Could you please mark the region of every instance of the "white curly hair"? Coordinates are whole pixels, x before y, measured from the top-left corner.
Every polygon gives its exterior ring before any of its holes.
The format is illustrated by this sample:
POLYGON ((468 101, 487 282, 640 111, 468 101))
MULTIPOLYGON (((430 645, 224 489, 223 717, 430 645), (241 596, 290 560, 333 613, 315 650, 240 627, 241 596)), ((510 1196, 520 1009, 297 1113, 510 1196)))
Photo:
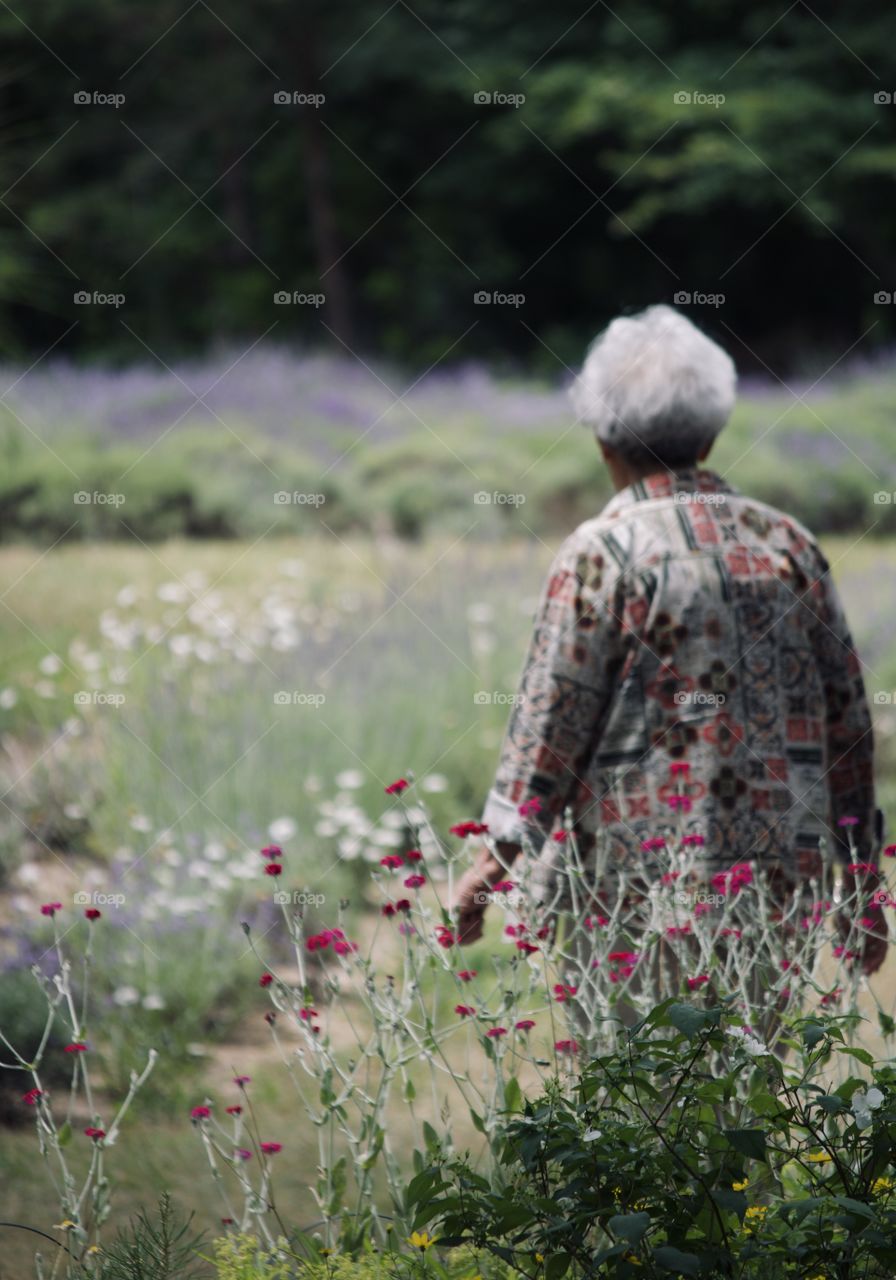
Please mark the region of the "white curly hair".
POLYGON ((593 426, 596 437, 630 461, 655 461, 668 467, 693 463, 701 451, 713 441, 731 413, 736 393, 736 372, 731 357, 680 313, 666 305, 654 305, 637 314, 616 319, 591 343, 581 372, 570 390, 577 417, 593 426))

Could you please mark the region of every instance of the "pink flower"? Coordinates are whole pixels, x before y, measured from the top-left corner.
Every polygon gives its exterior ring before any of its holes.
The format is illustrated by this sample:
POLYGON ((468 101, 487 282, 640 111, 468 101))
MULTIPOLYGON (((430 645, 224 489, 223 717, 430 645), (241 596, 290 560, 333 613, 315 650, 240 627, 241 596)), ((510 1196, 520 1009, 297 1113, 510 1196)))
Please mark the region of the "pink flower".
POLYGON ((477 971, 467 970, 458 971, 458 976, 463 982, 468 982, 477 976, 477 971))
POLYGON ((884 856, 891 857, 896 857, 896 844, 892 844, 885 846, 882 852, 884 856))
POLYGON ((40 909, 43 916, 53 917, 57 910, 62 910, 62 903, 58 902, 44 903, 40 909))
POLYGON ((526 926, 521 923, 514 925, 507 925, 504 930, 505 936, 512 937, 521 937, 526 931, 526 926))
POLYGON ((411 911, 411 904, 409 900, 405 899, 398 899, 395 904, 396 910, 407 913, 411 911))
POLYGON ((387 917, 393 917, 396 913, 396 908, 392 903, 387 903, 381 907, 381 914, 387 917))
POLYGON ((689 762, 678 761, 670 763, 670 773, 673 777, 680 775, 687 775, 690 770, 690 766, 689 762))
POLYGON ((573 1039, 566 1039, 555 1042, 554 1049, 560 1053, 574 1054, 578 1053, 579 1049, 578 1042, 573 1039))
POLYGON ((488 833, 488 824, 468 820, 454 825, 449 828, 451 833, 461 838, 466 838, 472 835, 478 835, 488 833))
POLYGON ((854 816, 842 816, 838 821, 837 825, 841 827, 850 827, 858 825, 859 819, 854 816))
POLYGON ((358 950, 358 944, 338 937, 333 943, 334 952, 338 955, 345 955, 358 950))
POLYGON ((260 1148, 263 1153, 267 1155, 276 1154, 282 1150, 282 1144, 278 1142, 269 1141, 260 1143, 260 1148))
POLYGON ((106 1137, 106 1132, 104 1129, 91 1126, 84 1128, 84 1134, 95 1141, 98 1141, 106 1137))
POLYGON ((687 923, 682 926, 675 927, 677 926, 668 927, 666 930, 667 935, 671 937, 678 936, 686 936, 692 932, 690 923, 687 923))
POLYGON ((556 1001, 562 1003, 573 997, 577 994, 577 987, 561 983, 556 983, 553 987, 554 996, 556 1001))
POLYGON ((665 872, 661 877, 661 883, 664 884, 674 883, 681 875, 680 871, 665 872))
POLYGON ((403 881, 404 887, 411 889, 417 889, 426 883, 425 876, 418 873, 408 877, 403 881))
POLYGON ((243 1148, 236 1148, 234 1152, 234 1158, 235 1158, 245 1161, 252 1159, 252 1153, 250 1150, 243 1148))
POLYGON ((560 830, 553 833, 552 838, 556 843, 562 843, 566 841, 569 833, 565 830, 560 830))
POLYGON ((666 842, 664 838, 660 837, 652 837, 641 841, 641 847, 643 851, 653 851, 665 847, 666 842))
POLYGON ((542 806, 538 797, 534 797, 524 802, 518 808, 518 812, 521 816, 526 817, 532 814, 536 814, 542 812, 542 806))
POLYGON ((687 985, 690 990, 695 990, 709 981, 709 976, 704 974, 694 977, 687 978, 687 985))
POLYGON ((99 919, 102 913, 98 908, 86 908, 84 914, 89 921, 93 921, 99 919))
POLYGON ((200 1105, 193 1108, 190 1113, 191 1118, 195 1120, 209 1118, 211 1114, 211 1110, 209 1106, 205 1105, 200 1105))
POLYGON ((382 865, 390 869, 394 869, 403 865, 404 860, 402 856, 398 854, 390 854, 383 857, 380 861, 382 865))
POLYGON ((667 797, 667 802, 672 809, 677 810, 681 810, 688 813, 692 807, 692 801, 690 796, 674 794, 667 797))
POLYGON ((511 892, 515 887, 514 882, 508 880, 504 881, 502 880, 492 885, 490 889, 494 892, 511 892))
POLYGON ((592 930, 595 926, 600 927, 606 927, 609 923, 609 918, 602 915, 595 916, 589 915, 584 918, 584 924, 587 929, 592 930))
POLYGON ((492 1027, 486 1033, 487 1038, 500 1038, 507 1034, 507 1029, 503 1027, 492 1027))
POLYGON ((259 985, 263 988, 269 987, 274 980, 272 973, 264 973, 259 979, 259 985))
POLYGON ((282 864, 275 862, 269 862, 264 869, 265 874, 269 876, 276 877, 280 876, 282 872, 282 864))
POLYGON ((712 908, 710 904, 705 902, 696 902, 694 909, 694 916, 699 917, 709 912, 712 908))
POLYGON ((521 1019, 515 1023, 515 1029, 523 1032, 527 1032, 530 1030, 536 1025, 534 1019, 521 1019))
POLYGON ((272 844, 261 849, 261 856, 272 861, 280 861, 284 855, 280 845, 272 844))
POLYGON ((64 1052, 69 1053, 79 1053, 87 1051, 87 1045, 82 1042, 74 1042, 65 1046, 64 1052))
POLYGON ((454 1012, 463 1017, 467 1017, 475 1015, 475 1008, 471 1006, 463 1004, 459 1004, 455 1006, 454 1012))
POLYGON ((842 993, 842 988, 838 988, 822 996, 820 1002, 822 1006, 825 1006, 836 1002, 842 993))
POLYGON ((423 856, 422 852, 417 849, 413 849, 405 851, 405 859, 409 862, 417 862, 422 860, 423 856))
POLYGON ((736 936, 739 940, 742 936, 742 931, 736 928, 726 927, 720 931, 720 936, 736 936))
POLYGON ((238 1116, 242 1114, 242 1110, 243 1110, 241 1105, 234 1105, 226 1107, 226 1113, 230 1115, 238 1116))
POLYGON ((446 948, 455 945, 456 939, 454 933, 446 926, 442 925, 436 927, 438 944, 446 948))
POLYGON ((522 939, 518 939, 515 944, 517 949, 526 954, 531 954, 539 951, 538 946, 522 939))
POLYGON ((239 1075, 233 1079, 234 1084, 241 1088, 243 1087, 251 1081, 251 1077, 247 1075, 239 1075))
POLYGON ((621 962, 625 964, 632 964, 636 963, 639 957, 639 953, 620 951, 609 952, 608 959, 613 962, 621 962))
POLYGON ((704 837, 699 834, 691 834, 683 836, 682 840, 682 845, 688 846, 692 845, 697 846, 703 846, 705 842, 704 837))
POLYGON ((867 862, 855 862, 847 865, 847 871, 856 874, 872 874, 876 875, 880 873, 880 869, 877 865, 867 862))
POLYGON ((404 778, 400 778, 384 788, 386 794, 394 795, 399 794, 409 787, 408 781, 404 778))
POLYGON ((21 1096, 26 1105, 35 1106, 39 1098, 45 1096, 44 1091, 37 1088, 33 1088, 21 1096))

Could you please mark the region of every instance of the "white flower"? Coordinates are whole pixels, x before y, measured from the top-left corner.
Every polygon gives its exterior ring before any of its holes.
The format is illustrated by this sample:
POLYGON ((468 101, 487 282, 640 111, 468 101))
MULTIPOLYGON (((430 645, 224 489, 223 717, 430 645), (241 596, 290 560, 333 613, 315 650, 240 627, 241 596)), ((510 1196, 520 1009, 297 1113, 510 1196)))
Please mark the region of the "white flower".
POLYGON ((123 607, 127 607, 135 603, 137 599, 137 592, 134 586, 127 585, 118 592, 116 598, 116 602, 123 607))
POLYGON ((134 814, 129 822, 132 829, 138 832, 147 833, 152 830, 152 822, 146 815, 140 814, 134 814))
POLYGON ((335 781, 338 787, 348 789, 355 789, 364 785, 365 777, 361 771, 349 769, 343 771, 336 775, 335 781))
POLYGON ((745 1052, 752 1056, 760 1056, 768 1054, 770 1050, 759 1038, 752 1035, 743 1027, 733 1027, 727 1029, 727 1033, 738 1040, 745 1052))
POLYGON ((880 1107, 884 1100, 884 1095, 881 1090, 873 1086, 867 1090, 859 1090, 852 1096, 851 1107, 856 1117, 857 1127, 861 1130, 866 1129, 872 1125, 873 1119, 871 1112, 880 1107))
POLYGON ((50 653, 43 658, 39 663, 39 667, 42 673, 46 675, 53 675, 58 673, 62 667, 62 663, 57 655, 50 653))
POLYGON ((176 582, 169 582, 159 586, 156 593, 158 599, 166 602, 177 603, 185 603, 191 598, 191 593, 187 587, 180 583, 176 582))
POLYGON ((34 689, 38 696, 48 699, 56 697, 56 689, 50 680, 40 680, 35 683, 34 689))
POLYGON ((272 821, 268 828, 268 835, 274 842, 278 843, 287 842, 295 836, 297 831, 297 826, 294 820, 289 817, 283 817, 272 821))
POLYGON ((322 791, 322 781, 317 775, 310 775, 305 779, 304 788, 308 793, 316 793, 322 791))
POLYGON ((18 695, 16 690, 10 687, 5 687, 0 692, 0 708, 5 709, 10 709, 15 706, 18 700, 18 695))
POLYGON ((420 781, 420 786, 423 791, 434 793, 445 792, 448 787, 448 780, 444 775, 438 774, 431 774, 423 777, 420 781))
POLYGON ((117 988, 113 994, 113 999, 116 1004, 123 1006, 133 1005, 139 1002, 140 996, 136 988, 132 986, 124 985, 117 988))
POLYGON ((144 1008, 151 1010, 161 1010, 166 1007, 166 1003, 163 997, 157 993, 150 993, 144 997, 142 1003, 144 1008))

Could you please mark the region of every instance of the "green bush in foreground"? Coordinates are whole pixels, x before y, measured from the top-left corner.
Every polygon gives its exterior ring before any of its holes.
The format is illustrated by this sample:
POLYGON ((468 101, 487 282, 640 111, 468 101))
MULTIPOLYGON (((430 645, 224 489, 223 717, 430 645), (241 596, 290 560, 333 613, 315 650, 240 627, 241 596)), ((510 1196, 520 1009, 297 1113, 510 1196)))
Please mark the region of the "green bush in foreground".
POLYGON ((896 1142, 896 1072, 890 1064, 876 1064, 867 1050, 846 1045, 840 1018, 805 1019, 788 1043, 795 1065, 785 1065, 741 1027, 728 1024, 725 1010, 665 1001, 634 1029, 623 1047, 584 1066, 574 1098, 551 1082, 537 1101, 527 1101, 506 1121, 495 1172, 487 1178, 476 1172, 468 1157, 434 1158, 408 1187, 417 1227, 431 1229, 444 1247, 469 1243, 533 1278, 690 1276, 817 1280, 885 1279, 896 1274, 896 1196, 892 1179, 896 1142), (833 1085, 834 1067, 869 1069, 833 1085), (749 1075, 746 1098, 737 1081, 749 1075))

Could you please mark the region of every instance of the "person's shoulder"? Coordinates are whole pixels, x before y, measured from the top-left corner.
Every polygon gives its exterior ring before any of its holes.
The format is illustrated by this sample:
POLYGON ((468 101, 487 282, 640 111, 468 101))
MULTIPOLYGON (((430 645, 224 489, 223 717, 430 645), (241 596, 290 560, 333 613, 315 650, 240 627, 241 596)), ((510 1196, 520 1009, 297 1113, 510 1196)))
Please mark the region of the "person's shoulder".
POLYGON ((741 519, 749 523, 752 520, 771 527, 777 537, 783 537, 793 551, 801 552, 824 561, 824 557, 816 537, 809 528, 791 514, 767 503, 761 501, 749 495, 739 493, 731 496, 740 510, 741 519))

